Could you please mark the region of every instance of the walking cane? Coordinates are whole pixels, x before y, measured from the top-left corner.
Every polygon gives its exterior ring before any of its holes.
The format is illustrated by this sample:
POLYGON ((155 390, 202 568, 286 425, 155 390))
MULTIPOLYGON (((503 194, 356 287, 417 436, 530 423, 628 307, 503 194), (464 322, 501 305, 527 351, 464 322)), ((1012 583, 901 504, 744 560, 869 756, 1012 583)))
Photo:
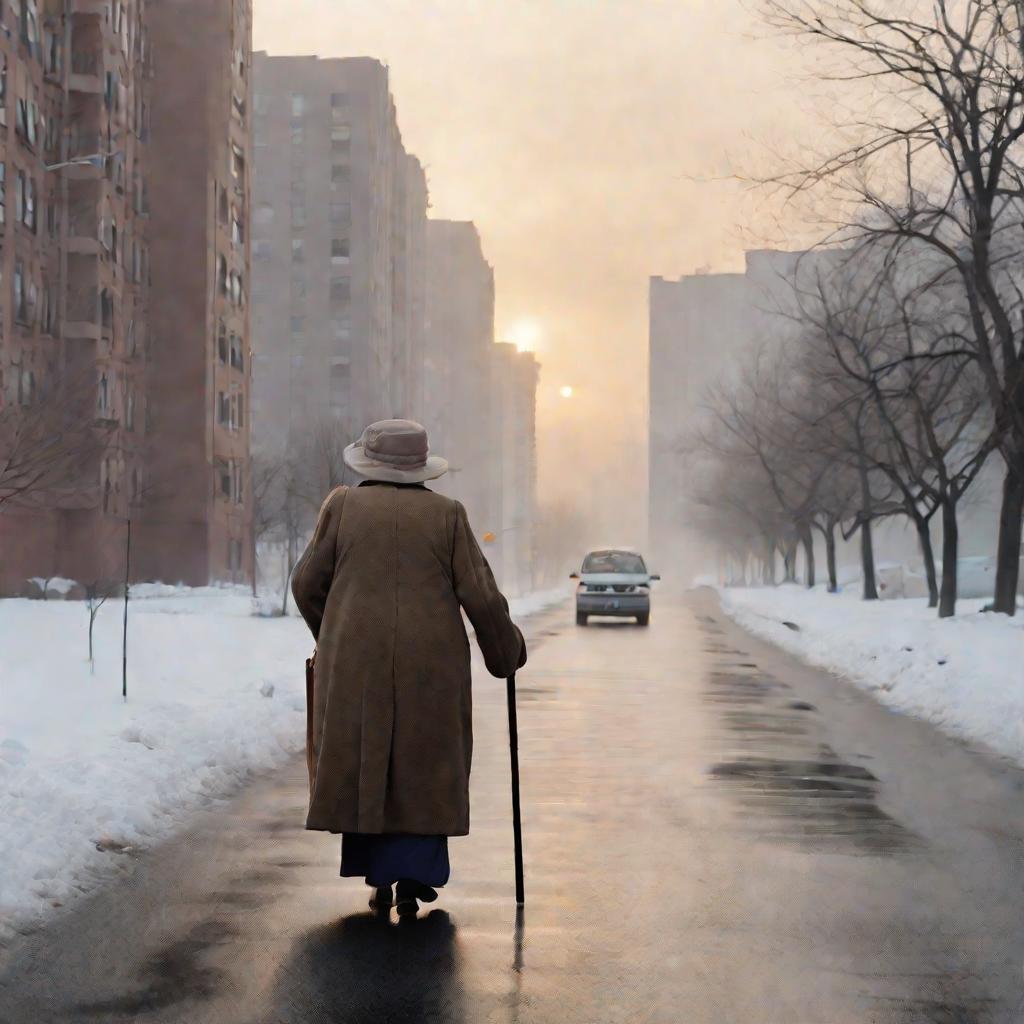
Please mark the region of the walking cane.
POLYGON ((509 730, 511 770, 515 865, 516 901, 519 906, 524 906, 524 878, 519 777, 517 712, 516 707, 515 672, 507 678, 507 695, 509 730))

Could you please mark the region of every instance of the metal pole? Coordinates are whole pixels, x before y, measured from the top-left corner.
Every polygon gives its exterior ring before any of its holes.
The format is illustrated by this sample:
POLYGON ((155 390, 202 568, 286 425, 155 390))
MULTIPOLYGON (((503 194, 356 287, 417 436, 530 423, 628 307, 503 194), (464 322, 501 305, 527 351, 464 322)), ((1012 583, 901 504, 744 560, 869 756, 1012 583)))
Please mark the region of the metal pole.
POLYGON ((122 665, 122 698, 127 701, 127 644, 130 567, 131 543, 131 519, 130 516, 127 521, 126 553, 124 591, 123 622, 122 665))
POLYGON ((507 694, 510 748, 514 841, 515 863, 516 901, 519 906, 524 906, 524 879, 519 777, 517 712, 516 708, 515 675, 514 673, 507 678, 507 694))

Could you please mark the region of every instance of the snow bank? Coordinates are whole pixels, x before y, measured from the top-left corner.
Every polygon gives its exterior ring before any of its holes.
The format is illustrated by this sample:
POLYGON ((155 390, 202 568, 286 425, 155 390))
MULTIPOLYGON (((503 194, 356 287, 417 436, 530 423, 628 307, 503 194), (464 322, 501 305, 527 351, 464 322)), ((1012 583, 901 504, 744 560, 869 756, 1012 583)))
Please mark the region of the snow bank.
POLYGON ((820 588, 810 592, 793 585, 776 588, 721 590, 723 609, 742 626, 813 664, 842 676, 874 694, 878 700, 894 708, 925 719, 952 734, 986 745, 1024 765, 1024 619, 980 612, 985 600, 960 601, 956 618, 940 620, 924 600, 864 602, 851 593, 830 595, 820 588), (799 627, 796 631, 784 625, 785 621, 799 627))
MULTIPOLYGON (((95 626, 95 671, 87 661, 87 613, 83 602, 0 600, 0 863, 0 941, 9 937, 16 925, 83 892, 111 874, 130 854, 168 835, 194 811, 235 790, 250 773, 278 766, 303 747, 305 726, 304 663, 313 646, 303 621, 295 616, 271 619, 254 616, 252 598, 240 588, 138 587, 129 614, 128 702, 121 698, 121 600, 112 597, 99 611, 95 626)), ((566 594, 538 594, 511 602, 514 616, 528 616, 566 594)))

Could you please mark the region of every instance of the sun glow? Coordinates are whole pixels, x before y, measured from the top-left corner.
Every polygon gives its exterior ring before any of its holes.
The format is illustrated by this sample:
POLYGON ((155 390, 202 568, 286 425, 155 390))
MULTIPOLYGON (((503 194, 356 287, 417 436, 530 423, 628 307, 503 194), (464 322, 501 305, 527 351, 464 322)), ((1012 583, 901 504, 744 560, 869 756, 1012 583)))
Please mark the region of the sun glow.
POLYGON ((506 340, 516 345, 518 352, 531 352, 536 351, 541 338, 541 330, 539 324, 533 320, 526 319, 515 322, 506 332, 506 340))
POLYGON ((562 398, 569 399, 573 397, 574 391, 573 387, 569 385, 565 385, 561 387, 559 392, 562 398))

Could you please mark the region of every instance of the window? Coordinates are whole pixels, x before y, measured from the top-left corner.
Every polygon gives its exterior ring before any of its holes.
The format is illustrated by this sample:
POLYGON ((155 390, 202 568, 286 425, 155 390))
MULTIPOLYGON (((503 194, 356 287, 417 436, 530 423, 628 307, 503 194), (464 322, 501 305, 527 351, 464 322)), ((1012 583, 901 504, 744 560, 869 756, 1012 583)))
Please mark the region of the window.
POLYGON ((21 323, 27 323, 28 313, 25 280, 24 265, 21 260, 16 260, 15 264, 13 284, 13 299, 15 319, 21 323))
POLYGON ((230 159, 231 165, 231 174, 238 184, 244 181, 245 173, 245 162, 243 150, 236 144, 232 142, 230 159))
POLYGON ((232 244, 237 247, 242 246, 244 239, 244 233, 242 221, 237 208, 232 207, 231 218, 231 234, 232 244))
POLYGON ((239 370, 244 370, 244 357, 242 343, 242 338, 232 333, 230 341, 230 362, 231 366, 239 370))
POLYGON ((218 352, 218 358, 221 363, 226 365, 228 361, 228 345, 226 325, 222 319, 218 327, 218 342, 217 346, 218 352))
POLYGON ((6 222, 6 166, 5 162, 0 161, 0 226, 6 222))
POLYGON ((110 403, 111 387, 110 380, 106 371, 102 371, 98 382, 97 409, 100 414, 108 413, 110 409, 110 403))
POLYGON ((225 256, 221 255, 218 258, 218 284, 220 292, 225 295, 229 294, 228 264, 225 256))
POLYGON ((105 288, 101 293, 101 319, 102 327, 108 329, 112 328, 113 324, 114 299, 112 293, 105 288))
POLYGON ((59 36, 56 32, 48 30, 46 34, 45 63, 45 68, 47 73, 53 75, 58 75, 60 71, 60 41, 59 36))
POLYGON ((5 54, 0 54, 0 125, 6 126, 7 122, 6 113, 7 71, 7 59, 5 54))
POLYGON ((351 321, 349 316, 345 315, 340 317, 332 318, 331 323, 332 336, 336 340, 345 340, 351 337, 351 321))
POLYGON ((244 395, 238 394, 236 397, 236 427, 240 430, 244 429, 244 395))
POLYGON ((351 400, 351 377, 350 366, 347 360, 334 359, 330 367, 329 394, 331 409, 334 414, 338 415, 345 411, 351 400))
POLYGON ((332 109, 335 108, 348 106, 349 100, 349 94, 346 92, 336 92, 331 94, 330 100, 332 109))
POLYGON ((27 175, 25 184, 24 224, 31 232, 35 233, 36 229, 36 185, 33 177, 27 175))
POLYGON ((224 497, 230 499, 232 492, 232 476, 230 463, 226 460, 218 459, 216 463, 216 470, 219 480, 220 493, 224 497))
POLYGON ((128 388, 125 398, 124 423, 126 430, 133 432, 135 423, 135 396, 134 389, 128 388))
POLYGON ((294 337, 303 335, 305 327, 305 317, 300 315, 290 317, 290 334, 294 337))
POLYGON ((304 116, 306 109, 306 100, 304 95, 300 94, 292 94, 291 99, 291 116, 294 118, 300 118, 304 116))
POLYGON ((338 187, 349 184, 351 174, 351 170, 348 164, 332 164, 331 173, 331 179, 332 187, 338 187))
POLYGON ((292 276, 291 283, 291 297, 293 301, 306 299, 307 291, 307 287, 305 279, 301 276, 296 274, 292 276))
POLYGON ((43 332, 49 334, 55 334, 57 301, 56 291, 44 277, 42 284, 42 308, 40 321, 43 332))
POLYGON ((345 304, 349 302, 351 297, 351 282, 349 277, 339 277, 337 278, 332 278, 330 284, 330 300, 332 304, 345 304))
POLYGON ((348 238, 334 238, 331 244, 331 258, 333 262, 348 263, 350 256, 350 243, 348 238))
POLYGON ((229 539, 228 548, 228 569, 232 572, 239 572, 242 568, 242 541, 234 539, 229 539))
POLYGON ((331 150, 333 154, 346 156, 350 153, 351 143, 351 126, 346 124, 332 126, 331 135, 331 150))
POLYGON ((294 238, 292 240, 292 263, 304 263, 304 239, 294 238))
POLYGON ((217 423, 222 426, 228 426, 230 423, 230 405, 228 397, 226 393, 222 391, 217 395, 217 423))
POLYGON ((347 202, 330 203, 330 219, 332 224, 339 225, 348 225, 351 220, 351 204, 347 202))
POLYGON ((18 375, 18 402, 22 405, 31 405, 34 400, 34 388, 35 380, 33 371, 22 369, 18 375))
POLYGON ((305 206, 300 203, 293 202, 291 206, 291 223, 293 228, 304 228, 306 224, 306 217, 305 206))
POLYGON ((253 221, 254 225, 261 226, 266 226, 272 224, 274 217, 274 207, 268 203, 260 203, 254 212, 253 221))

